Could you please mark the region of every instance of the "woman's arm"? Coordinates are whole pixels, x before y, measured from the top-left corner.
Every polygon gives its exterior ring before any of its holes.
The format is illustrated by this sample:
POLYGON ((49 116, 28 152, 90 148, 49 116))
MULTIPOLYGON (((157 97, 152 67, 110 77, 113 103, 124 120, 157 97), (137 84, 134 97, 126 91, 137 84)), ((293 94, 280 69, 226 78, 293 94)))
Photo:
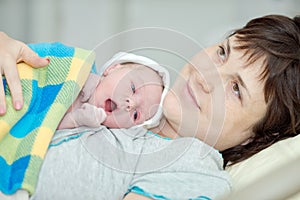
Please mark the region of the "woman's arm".
POLYGON ((128 196, 127 194, 123 200, 152 200, 150 198, 137 194, 133 193, 129 193, 128 196))
MULTIPOLYGON (((23 101, 22 90, 16 64, 20 62, 24 62, 36 68, 45 66, 49 64, 49 59, 40 57, 34 52, 26 45, 22 42, 13 39, 9 37, 4 33, 0 31, 0 75, 5 76, 7 82, 11 92, 13 101, 14 108, 17 110, 21 109, 23 105, 23 101)), ((3 82, 0 80, 0 116, 5 114, 6 110, 6 106, 4 90, 3 82)))

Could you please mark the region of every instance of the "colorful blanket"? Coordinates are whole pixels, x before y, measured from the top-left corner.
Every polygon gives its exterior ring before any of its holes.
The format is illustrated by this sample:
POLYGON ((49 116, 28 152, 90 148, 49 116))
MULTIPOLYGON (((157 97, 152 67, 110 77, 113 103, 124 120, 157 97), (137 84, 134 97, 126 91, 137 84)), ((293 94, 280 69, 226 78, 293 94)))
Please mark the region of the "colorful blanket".
POLYGON ((78 95, 90 72, 93 65, 95 56, 93 52, 77 48, 69 47, 59 43, 43 43, 39 44, 28 45, 42 57, 46 57, 50 58, 50 63, 47 67, 39 69, 32 68, 24 63, 18 64, 19 73, 23 89, 24 103, 22 110, 16 112, 13 108, 10 93, 5 78, 2 78, 5 87, 7 107, 7 114, 0 117, 0 189, 2 193, 8 194, 12 194, 21 188, 26 190, 31 194, 33 193, 36 185, 40 167, 52 137, 60 121, 69 107, 78 95))

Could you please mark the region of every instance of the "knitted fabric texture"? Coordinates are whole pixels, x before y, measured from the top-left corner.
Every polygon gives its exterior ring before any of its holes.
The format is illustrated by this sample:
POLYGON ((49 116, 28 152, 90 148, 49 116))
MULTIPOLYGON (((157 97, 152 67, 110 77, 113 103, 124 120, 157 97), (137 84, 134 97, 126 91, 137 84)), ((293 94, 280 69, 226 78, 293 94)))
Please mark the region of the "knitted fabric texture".
POLYGON ((5 194, 13 194, 19 189, 25 189, 31 194, 33 193, 38 179, 39 171, 53 135, 60 121, 69 107, 76 98, 83 86, 94 64, 95 57, 94 52, 78 48, 70 47, 64 45, 60 43, 41 43, 28 45, 40 56, 49 58, 51 62, 48 66, 38 69, 33 68, 24 63, 17 64, 18 70, 21 81, 24 100, 24 107, 19 111, 15 111, 12 104, 12 100, 6 80, 2 77, 5 91, 7 107, 7 112, 4 116, 0 116, 0 190, 5 194))

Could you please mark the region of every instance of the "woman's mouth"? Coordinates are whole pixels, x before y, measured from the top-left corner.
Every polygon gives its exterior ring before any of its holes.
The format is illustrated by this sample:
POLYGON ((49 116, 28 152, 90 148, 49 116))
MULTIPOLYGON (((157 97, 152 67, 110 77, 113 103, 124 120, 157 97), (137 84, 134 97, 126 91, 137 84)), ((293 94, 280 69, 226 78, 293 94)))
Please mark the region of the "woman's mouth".
POLYGON ((117 105, 113 100, 109 99, 108 99, 106 100, 105 100, 104 104, 104 108, 105 112, 113 112, 116 108, 117 110, 117 105))

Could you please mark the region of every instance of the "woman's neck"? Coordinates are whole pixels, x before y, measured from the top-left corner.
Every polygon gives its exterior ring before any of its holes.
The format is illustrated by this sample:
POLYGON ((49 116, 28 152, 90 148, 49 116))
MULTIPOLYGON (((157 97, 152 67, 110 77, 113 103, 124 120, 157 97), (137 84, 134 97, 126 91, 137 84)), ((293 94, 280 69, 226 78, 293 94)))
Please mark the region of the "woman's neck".
POLYGON ((176 131, 169 122, 166 118, 162 118, 160 122, 159 126, 156 127, 151 129, 151 131, 158 134, 163 137, 167 137, 173 139, 178 138, 176 137, 180 137, 177 133, 176 131))

